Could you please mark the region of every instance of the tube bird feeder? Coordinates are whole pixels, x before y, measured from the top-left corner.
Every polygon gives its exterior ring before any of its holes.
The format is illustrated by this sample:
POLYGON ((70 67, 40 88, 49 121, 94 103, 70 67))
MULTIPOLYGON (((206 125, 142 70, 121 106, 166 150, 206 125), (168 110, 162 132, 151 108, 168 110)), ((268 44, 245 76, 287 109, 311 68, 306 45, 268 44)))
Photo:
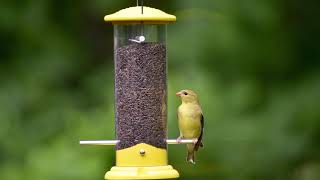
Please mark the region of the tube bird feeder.
POLYGON ((116 145, 116 166, 112 167, 105 175, 105 179, 162 179, 179 178, 179 173, 172 166, 168 165, 167 152, 167 144, 172 144, 195 143, 197 140, 183 140, 179 141, 167 139, 167 66, 166 29, 168 23, 176 21, 176 17, 159 10, 141 5, 124 9, 104 17, 105 21, 113 23, 114 29, 114 53, 115 75, 115 112, 116 140, 106 141, 80 141, 80 144, 103 145, 116 145))

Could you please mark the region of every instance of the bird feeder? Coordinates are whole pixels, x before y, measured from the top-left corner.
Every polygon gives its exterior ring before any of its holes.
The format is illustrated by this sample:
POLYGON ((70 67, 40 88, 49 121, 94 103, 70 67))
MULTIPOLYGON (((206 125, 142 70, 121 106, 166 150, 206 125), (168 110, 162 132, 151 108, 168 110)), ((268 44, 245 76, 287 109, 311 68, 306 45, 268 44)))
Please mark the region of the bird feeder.
POLYGON ((105 16, 104 20, 108 22, 112 22, 114 27, 114 53, 115 75, 115 114, 116 136, 117 140, 109 141, 81 141, 80 144, 108 145, 116 145, 116 166, 112 167, 105 175, 105 179, 166 179, 179 177, 179 173, 168 164, 167 151, 167 144, 190 143, 194 143, 194 140, 182 140, 180 141, 167 139, 167 63, 166 32, 167 24, 176 21, 176 17, 159 10, 141 5, 124 9, 110 15, 105 16))

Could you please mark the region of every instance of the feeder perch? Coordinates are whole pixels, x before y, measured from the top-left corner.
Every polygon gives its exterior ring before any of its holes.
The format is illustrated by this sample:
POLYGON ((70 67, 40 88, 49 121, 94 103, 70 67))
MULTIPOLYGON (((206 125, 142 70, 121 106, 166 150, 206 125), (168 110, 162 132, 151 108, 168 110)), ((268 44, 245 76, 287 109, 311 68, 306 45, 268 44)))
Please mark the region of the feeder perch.
POLYGON ((80 144, 95 145, 116 145, 116 166, 112 167, 105 175, 105 179, 162 179, 179 178, 179 173, 172 166, 168 165, 167 150, 167 144, 178 144, 195 143, 196 139, 171 140, 167 139, 167 67, 166 28, 168 23, 176 21, 176 17, 154 8, 142 6, 131 7, 121 10, 113 14, 105 16, 104 20, 108 22, 112 22, 114 27, 114 53, 115 75, 115 112, 116 140, 88 141, 80 141, 80 144))

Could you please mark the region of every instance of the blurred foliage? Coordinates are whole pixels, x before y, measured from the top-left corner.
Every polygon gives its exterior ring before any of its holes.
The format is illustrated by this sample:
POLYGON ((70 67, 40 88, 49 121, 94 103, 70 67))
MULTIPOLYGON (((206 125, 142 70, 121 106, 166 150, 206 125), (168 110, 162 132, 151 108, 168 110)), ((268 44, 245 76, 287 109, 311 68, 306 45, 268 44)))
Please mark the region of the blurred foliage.
MULTIPOLYGON (((311 0, 300 1, 279 0, 246 1, 226 0, 176 0, 152 1, 145 1, 146 6, 152 6, 177 15, 178 21, 168 26, 169 101, 169 137, 174 138, 178 136, 176 114, 176 108, 180 102, 173 94, 180 89, 191 88, 198 92, 205 116, 204 148, 197 153, 197 165, 193 166, 185 162, 185 146, 169 146, 170 164, 180 171, 181 179, 228 179, 232 180, 269 179, 316 180, 320 179, 320 43, 319 3, 311 0)), ((104 15, 135 4, 134 0, 96 0, 86 1, 28 0, 24 1, 2 0, 0 5, 0 172, 2 179, 14 180, 103 179, 103 175, 114 163, 114 147, 80 147, 78 143, 80 139, 114 139, 113 86, 113 33, 111 24, 103 22, 104 15)))

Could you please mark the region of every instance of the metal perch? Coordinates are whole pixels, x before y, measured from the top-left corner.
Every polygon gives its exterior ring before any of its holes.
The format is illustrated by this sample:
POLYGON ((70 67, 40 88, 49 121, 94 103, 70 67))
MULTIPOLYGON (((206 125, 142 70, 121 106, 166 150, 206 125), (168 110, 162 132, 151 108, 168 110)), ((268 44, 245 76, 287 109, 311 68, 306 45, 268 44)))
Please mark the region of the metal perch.
MULTIPOLYGON (((83 140, 85 141, 80 141, 80 145, 115 145, 120 141, 118 140, 83 140)), ((195 144, 197 141, 197 139, 183 139, 179 140, 175 139, 168 139, 166 140, 167 144, 193 144, 191 143, 195 144)))

